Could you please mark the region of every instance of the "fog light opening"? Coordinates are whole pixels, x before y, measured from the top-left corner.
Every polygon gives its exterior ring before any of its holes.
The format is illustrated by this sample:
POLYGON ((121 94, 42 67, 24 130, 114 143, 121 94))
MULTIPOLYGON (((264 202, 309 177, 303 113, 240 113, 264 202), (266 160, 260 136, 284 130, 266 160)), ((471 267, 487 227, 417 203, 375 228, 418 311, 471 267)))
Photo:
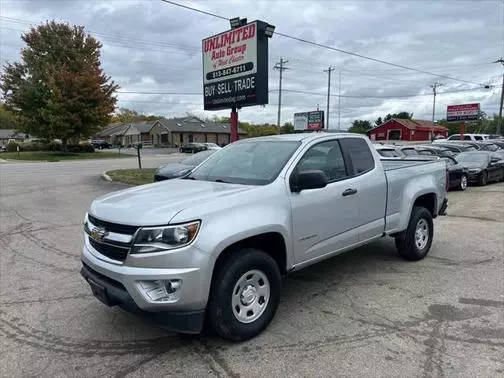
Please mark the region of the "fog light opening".
POLYGON ((174 302, 178 300, 180 296, 181 288, 181 280, 157 280, 155 281, 140 281, 139 284, 142 293, 148 300, 156 302, 174 302))

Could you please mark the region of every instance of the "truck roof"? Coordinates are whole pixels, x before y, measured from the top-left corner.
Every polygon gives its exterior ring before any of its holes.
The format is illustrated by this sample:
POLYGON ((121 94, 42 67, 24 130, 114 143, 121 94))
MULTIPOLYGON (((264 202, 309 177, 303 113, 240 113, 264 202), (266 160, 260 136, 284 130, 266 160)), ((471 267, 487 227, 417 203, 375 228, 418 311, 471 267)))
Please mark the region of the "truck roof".
MULTIPOLYGON (((309 141, 323 137, 336 136, 344 136, 365 137, 361 134, 351 133, 344 133, 346 132, 338 133, 316 132, 312 132, 310 133, 286 134, 265 136, 261 137, 253 138, 254 140, 275 141, 279 140, 292 141, 309 141)), ((252 139, 245 139, 242 141, 252 140, 252 139)))

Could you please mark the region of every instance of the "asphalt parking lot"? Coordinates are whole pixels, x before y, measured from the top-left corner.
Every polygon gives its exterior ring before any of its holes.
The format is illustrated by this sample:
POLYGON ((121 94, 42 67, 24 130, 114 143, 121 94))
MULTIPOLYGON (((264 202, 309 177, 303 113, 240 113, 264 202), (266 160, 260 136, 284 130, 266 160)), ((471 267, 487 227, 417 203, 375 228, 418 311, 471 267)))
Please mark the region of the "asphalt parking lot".
MULTIPOLYGON (((79 274, 83 216, 91 201, 97 196, 126 186, 103 181, 98 174, 109 169, 135 167, 136 159, 51 163, 0 164, 0 376, 6 376, 233 376, 329 376, 374 377, 437 376, 494 377, 504 375, 504 183, 469 188, 466 192, 449 192, 448 216, 437 218, 433 247, 427 258, 415 263, 403 261, 397 256, 391 239, 386 239, 318 264, 284 279, 282 300, 277 314, 269 328, 257 338, 244 343, 229 343, 211 335, 187 336, 170 333, 156 328, 117 308, 108 308, 96 300, 79 274)), ((154 155, 144 158, 143 166, 155 166, 181 156, 159 157, 154 155)))

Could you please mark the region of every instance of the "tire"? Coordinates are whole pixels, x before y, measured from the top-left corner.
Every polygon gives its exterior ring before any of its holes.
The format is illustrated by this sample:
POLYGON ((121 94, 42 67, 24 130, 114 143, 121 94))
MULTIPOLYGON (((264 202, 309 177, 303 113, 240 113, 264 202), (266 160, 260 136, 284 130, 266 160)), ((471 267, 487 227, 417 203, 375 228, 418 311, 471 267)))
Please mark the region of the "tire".
POLYGON ((480 178, 479 183, 480 186, 486 186, 488 182, 488 173, 485 171, 483 171, 480 178))
POLYGON ((459 189, 459 190, 463 191, 466 190, 467 186, 467 177, 466 175, 462 175, 460 180, 459 189))
POLYGON ((209 300, 208 311, 209 324, 214 331, 223 338, 235 341, 243 341, 251 338, 262 332, 268 325, 276 313, 280 298, 281 286, 281 278, 279 269, 274 259, 263 251, 251 248, 237 250, 229 256, 216 268, 209 300), (269 294, 266 292, 269 284, 269 294))
POLYGON ((431 213, 425 208, 415 206, 412 211, 409 223, 407 229, 395 237, 395 242, 397 250, 400 256, 409 261, 417 261, 422 259, 429 253, 433 238, 433 222, 431 213), (424 231, 417 231, 420 229, 424 231))

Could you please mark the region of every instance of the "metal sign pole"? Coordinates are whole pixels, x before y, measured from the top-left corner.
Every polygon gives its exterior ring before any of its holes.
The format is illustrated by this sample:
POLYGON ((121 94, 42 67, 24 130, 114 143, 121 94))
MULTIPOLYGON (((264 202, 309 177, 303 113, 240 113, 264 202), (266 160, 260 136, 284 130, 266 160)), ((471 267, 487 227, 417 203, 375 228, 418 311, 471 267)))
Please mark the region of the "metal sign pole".
POLYGON ((234 142, 238 140, 238 115, 237 111, 236 106, 232 106, 231 116, 231 120, 230 125, 231 129, 230 142, 234 142))

